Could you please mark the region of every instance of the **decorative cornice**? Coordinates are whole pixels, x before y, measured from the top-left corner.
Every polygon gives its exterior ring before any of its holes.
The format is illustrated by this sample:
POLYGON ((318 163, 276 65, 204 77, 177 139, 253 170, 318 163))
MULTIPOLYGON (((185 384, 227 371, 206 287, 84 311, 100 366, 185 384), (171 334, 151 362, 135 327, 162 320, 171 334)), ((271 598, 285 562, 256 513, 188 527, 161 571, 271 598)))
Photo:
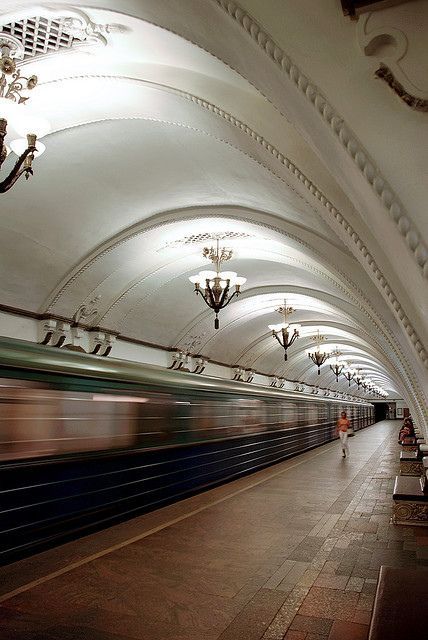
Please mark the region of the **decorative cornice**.
POLYGON ((412 109, 417 111, 428 112, 428 100, 413 95, 407 92, 401 83, 397 80, 392 72, 387 65, 383 64, 375 71, 375 76, 383 80, 396 94, 404 103, 412 109))
MULTIPOLYGON (((236 117, 212 103, 188 92, 174 89, 173 93, 180 96, 209 111, 220 117, 246 135, 250 137, 290 172, 324 208, 346 234, 362 255, 364 260, 385 293, 393 309, 404 328, 424 366, 428 369, 428 354, 424 348, 420 339, 392 289, 376 262, 357 232, 343 215, 314 183, 292 161, 261 135, 236 117)), ((145 118, 153 122, 179 126, 210 137, 224 143, 249 157, 278 178, 310 205, 305 198, 280 175, 271 168, 227 140, 220 138, 198 128, 154 118, 145 118)), ((373 173, 373 186, 384 202, 388 201, 392 193, 386 189, 382 191, 379 187, 387 185, 379 176, 375 178, 373 173)), ((425 259, 424 266, 424 273, 428 278, 428 249, 423 249, 420 243, 415 250, 419 257, 425 259)), ((347 138, 342 127, 338 134, 343 145, 348 140, 347 150, 351 153, 357 143, 347 138)), ((401 210, 395 201, 390 206, 391 215, 396 217, 401 210)), ((48 312, 62 295, 63 290, 59 289, 47 309, 48 312)), ((399 230, 407 229, 406 219, 402 216, 398 221, 399 230)), ((372 175, 371 168, 375 167, 369 163, 364 170, 368 180, 372 175)), ((333 129, 337 129, 337 116, 332 116, 329 121, 333 129)), ((101 75, 97 76, 78 76, 67 80, 85 77, 92 77, 113 78, 113 76, 101 75)), ((324 117, 328 120, 328 109, 332 108, 324 102, 324 117)), ((64 286, 66 289, 74 280, 77 275, 75 272, 64 286)), ((358 163, 362 158, 359 151, 354 154, 354 160, 358 163)), ((213 0, 220 4, 231 4, 223 0, 213 0)), ((90 263, 86 263, 81 269, 86 270, 90 263)), ((120 79, 136 80, 129 77, 124 77, 120 79)), ((266 44, 266 52, 272 51, 266 44)), ((138 119, 119 117, 120 120, 131 119, 138 119)), ((410 230, 406 236, 413 237, 410 230)), ((105 252, 112 251, 110 246, 105 252)), ((283 60, 289 59, 283 54, 283 60)), ((319 109, 320 103, 316 101, 319 109)), ((165 89, 163 85, 159 88, 165 89)))
MULTIPOLYGON (((422 239, 418 230, 406 213, 402 205, 390 186, 378 170, 366 151, 346 123, 343 118, 331 105, 316 86, 304 75, 291 59, 257 23, 254 19, 233 0, 212 0, 232 17, 249 35, 278 68, 290 78, 297 88, 313 106, 329 127, 335 136, 353 160, 358 169, 381 201, 413 255, 425 278, 428 278, 428 249, 422 239)), ((366 255, 366 260, 374 272, 372 264, 366 255)), ((384 277, 380 273, 379 280, 384 277)), ((350 235, 356 232, 352 229, 350 235)))

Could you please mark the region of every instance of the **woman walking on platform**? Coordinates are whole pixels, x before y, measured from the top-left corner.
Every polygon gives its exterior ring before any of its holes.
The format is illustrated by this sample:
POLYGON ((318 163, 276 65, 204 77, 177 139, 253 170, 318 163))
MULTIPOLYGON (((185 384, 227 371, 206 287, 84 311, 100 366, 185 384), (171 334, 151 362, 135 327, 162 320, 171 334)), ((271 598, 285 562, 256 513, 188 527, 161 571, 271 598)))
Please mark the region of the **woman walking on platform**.
POLYGON ((336 434, 338 435, 341 441, 343 459, 349 456, 348 437, 348 430, 350 426, 350 421, 347 417, 346 411, 342 411, 341 416, 337 422, 336 434))

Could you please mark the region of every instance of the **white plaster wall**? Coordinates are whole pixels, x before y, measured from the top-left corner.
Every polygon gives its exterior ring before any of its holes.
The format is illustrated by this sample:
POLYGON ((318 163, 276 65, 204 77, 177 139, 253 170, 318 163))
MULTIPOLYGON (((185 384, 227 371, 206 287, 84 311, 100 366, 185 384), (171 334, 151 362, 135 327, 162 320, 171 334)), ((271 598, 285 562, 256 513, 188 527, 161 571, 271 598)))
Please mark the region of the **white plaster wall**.
POLYGON ((0 334, 2 337, 15 338, 36 342, 38 341, 38 325, 37 321, 31 318, 0 312, 0 334))
POLYGON ((129 343, 119 340, 114 343, 111 353, 111 357, 126 360, 165 367, 168 367, 171 363, 171 354, 165 350, 153 348, 148 346, 129 343))

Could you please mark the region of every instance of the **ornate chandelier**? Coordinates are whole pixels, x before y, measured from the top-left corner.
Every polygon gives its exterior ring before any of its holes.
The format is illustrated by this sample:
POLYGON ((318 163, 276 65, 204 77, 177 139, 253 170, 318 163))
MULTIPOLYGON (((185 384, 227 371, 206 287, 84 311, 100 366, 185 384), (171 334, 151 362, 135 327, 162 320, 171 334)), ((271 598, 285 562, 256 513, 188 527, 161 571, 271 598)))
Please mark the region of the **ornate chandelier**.
POLYGON ((246 282, 246 278, 238 276, 236 272, 228 271, 220 272, 221 264, 231 259, 233 255, 233 251, 225 248, 219 249, 219 241, 217 238, 216 249, 207 247, 203 249, 203 256, 211 261, 215 266, 215 271, 210 270, 202 271, 197 275, 189 277, 190 282, 194 283, 194 291, 197 295, 201 295, 208 307, 212 308, 215 313, 215 329, 219 329, 219 323, 218 314, 220 310, 227 306, 234 297, 240 295, 240 287, 246 282), (230 288, 234 286, 235 290, 230 295, 230 288), (203 289, 200 287, 203 282, 203 289))
POLYGON ((330 365, 330 370, 334 373, 336 378, 337 383, 340 375, 344 369, 347 365, 346 361, 341 359, 342 354, 337 347, 330 353, 330 357, 334 359, 330 365))
POLYGON ((359 368, 356 368, 354 379, 357 385, 358 390, 359 389, 363 380, 363 377, 359 368))
POLYGON ((29 99, 21 93, 26 90, 32 90, 37 84, 37 76, 24 77, 16 67, 16 63, 13 57, 16 46, 15 38, 0 33, 0 169, 9 153, 9 148, 6 143, 9 125, 13 133, 11 137, 10 148, 18 157, 8 176, 0 184, 0 193, 4 193, 12 187, 23 173, 27 180, 33 173, 32 163, 35 156, 42 154, 46 147, 36 139, 47 134, 50 130, 49 124, 45 119, 35 115, 25 103, 29 99), (20 137, 15 138, 15 134, 20 137))
POLYGON ((282 315, 284 319, 282 323, 274 325, 269 325, 269 328, 272 332, 273 337, 276 339, 284 350, 284 360, 287 361, 288 357, 287 352, 288 348, 292 345, 299 336, 300 326, 299 324, 290 324, 287 322, 288 318, 295 310, 291 306, 287 307, 286 301, 284 299, 284 305, 275 310, 282 315))
POLYGON ((347 379, 349 388, 351 385, 351 381, 355 379, 354 378, 356 374, 356 370, 348 366, 348 367, 345 368, 343 372, 344 377, 347 379))
POLYGON ((388 395, 388 393, 384 391, 381 387, 378 386, 374 386, 373 390, 374 394, 380 398, 386 398, 388 395))
POLYGON ((320 375, 320 368, 327 360, 330 356, 330 349, 326 346, 323 348, 321 348, 321 344, 326 340, 325 336, 321 335, 318 328, 316 336, 312 336, 311 340, 315 341, 315 346, 307 350, 308 356, 318 368, 318 375, 320 375))

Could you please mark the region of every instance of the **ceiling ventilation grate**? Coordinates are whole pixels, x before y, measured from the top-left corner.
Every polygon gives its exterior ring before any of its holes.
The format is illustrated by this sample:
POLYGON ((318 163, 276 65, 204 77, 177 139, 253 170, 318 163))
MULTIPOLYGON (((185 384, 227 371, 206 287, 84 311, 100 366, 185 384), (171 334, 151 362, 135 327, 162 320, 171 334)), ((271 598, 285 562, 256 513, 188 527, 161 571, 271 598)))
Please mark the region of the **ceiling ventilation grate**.
POLYGON ((0 40, 2 34, 11 36, 17 40, 22 44, 23 50, 21 56, 24 60, 38 56, 56 52, 62 50, 70 49, 74 46, 82 43, 83 37, 76 38, 70 31, 70 18, 66 16, 61 16, 54 19, 50 19, 46 17, 36 16, 5 24, 0 26, 0 40))
POLYGON ((170 248, 194 244, 208 243, 217 240, 236 240, 249 238, 254 236, 247 233, 241 232, 228 231, 224 232, 212 233, 208 232, 190 235, 170 242, 164 245, 161 249, 170 248))

